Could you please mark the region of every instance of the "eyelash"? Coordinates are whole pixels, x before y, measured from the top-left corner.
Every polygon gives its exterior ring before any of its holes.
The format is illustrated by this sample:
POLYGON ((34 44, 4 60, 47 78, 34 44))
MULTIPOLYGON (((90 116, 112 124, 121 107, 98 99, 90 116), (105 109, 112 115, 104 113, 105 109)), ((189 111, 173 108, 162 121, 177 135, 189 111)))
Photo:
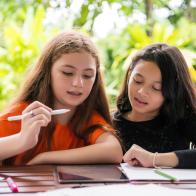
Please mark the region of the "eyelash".
POLYGON ((63 72, 64 75, 68 76, 72 76, 74 74, 70 72, 63 72))
MULTIPOLYGON (((139 84, 137 85, 144 83, 142 81, 138 81, 134 79, 133 79, 136 84, 139 84)), ((151 88, 156 91, 161 91, 161 89, 158 89, 154 87, 151 88)))
POLYGON ((84 75, 82 76, 86 79, 89 79, 93 77, 94 76, 84 75))
POLYGON ((138 81, 134 79, 133 79, 136 84, 142 84, 142 81, 138 81))
POLYGON ((157 89, 153 87, 151 88, 156 91, 161 91, 161 89, 157 89))
MULTIPOLYGON (((69 76, 70 76, 70 77, 74 75, 74 73, 70 72, 63 72, 64 75, 69 76)), ((93 77, 94 76, 85 75, 81 76, 85 79, 89 79, 93 77)))

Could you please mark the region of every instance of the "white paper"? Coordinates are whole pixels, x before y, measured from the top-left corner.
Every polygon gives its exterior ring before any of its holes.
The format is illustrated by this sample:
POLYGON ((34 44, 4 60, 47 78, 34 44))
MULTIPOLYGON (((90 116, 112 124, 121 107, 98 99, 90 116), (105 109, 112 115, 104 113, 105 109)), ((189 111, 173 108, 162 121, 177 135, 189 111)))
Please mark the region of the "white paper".
MULTIPOLYGON (((122 163, 121 166, 122 170, 127 176, 130 180, 168 180, 168 179, 154 172, 154 170, 155 169, 151 168, 135 167, 131 166, 126 163, 122 163)), ((196 180, 196 170, 194 169, 182 169, 164 168, 159 170, 163 172, 175 177, 178 180, 196 180)))
POLYGON ((189 196, 194 196, 196 195, 196 191, 190 190, 174 189, 163 187, 159 185, 154 185, 150 184, 146 185, 138 185, 124 184, 122 185, 117 184, 113 185, 97 186, 85 188, 80 188, 74 189, 66 188, 53 191, 49 191, 44 193, 40 193, 37 195, 42 196, 56 196, 54 195, 63 196, 142 196, 146 195, 155 196, 159 195, 160 196, 172 195, 172 196, 176 195, 181 196, 185 196, 186 194, 189 196))

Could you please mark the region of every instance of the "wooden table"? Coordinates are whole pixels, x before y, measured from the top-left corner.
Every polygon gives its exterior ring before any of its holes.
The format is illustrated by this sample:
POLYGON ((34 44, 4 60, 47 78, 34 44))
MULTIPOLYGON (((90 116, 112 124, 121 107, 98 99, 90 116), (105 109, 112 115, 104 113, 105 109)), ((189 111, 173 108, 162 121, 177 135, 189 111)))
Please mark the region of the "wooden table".
MULTIPOLYGON (((19 189, 19 193, 17 193, 17 196, 22 195, 33 195, 33 193, 56 189, 60 188, 81 187, 85 185, 83 184, 59 184, 56 178, 56 174, 55 172, 56 166, 54 165, 41 165, 39 166, 32 166, 12 167, 0 167, 0 173, 3 174, 7 175, 12 177, 17 184, 19 189)), ((12 193, 7 184, 5 180, 1 180, 3 181, 0 181, 0 196, 1 194, 10 195, 16 195, 16 193, 12 193)), ((97 185, 104 185, 104 183, 89 184, 88 182, 88 186, 97 185)))
MULTIPOLYGON (((40 166, 34 166, 12 167, 0 167, 0 173, 3 174, 7 175, 12 177, 17 184, 19 188, 19 193, 12 193, 7 184, 5 180, 0 181, 0 196, 3 195, 11 196, 15 195, 20 196, 31 196, 35 195, 34 193, 57 189, 60 188, 82 187, 85 184, 59 184, 57 180, 55 171, 57 166, 53 165, 44 165, 40 166)), ((187 184, 183 185, 179 185, 183 188, 189 188, 189 186, 196 189, 196 184, 186 185, 187 184)), ((88 186, 94 186, 104 185, 107 183, 103 183, 89 184, 88 182, 88 186)), ((172 185, 165 185, 174 188, 179 188, 175 185, 170 184, 172 185)), ((86 183, 85 186, 87 185, 86 183)), ((135 185, 138 186, 140 185, 135 185)))

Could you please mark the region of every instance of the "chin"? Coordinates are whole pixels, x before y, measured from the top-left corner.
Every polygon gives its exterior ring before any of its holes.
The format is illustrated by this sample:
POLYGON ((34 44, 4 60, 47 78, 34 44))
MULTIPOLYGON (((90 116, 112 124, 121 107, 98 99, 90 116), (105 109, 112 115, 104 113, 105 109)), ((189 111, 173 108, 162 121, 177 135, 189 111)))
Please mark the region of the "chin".
POLYGON ((69 103, 65 104, 70 108, 74 108, 77 107, 83 103, 84 102, 73 102, 75 103, 71 102, 73 103, 69 103))

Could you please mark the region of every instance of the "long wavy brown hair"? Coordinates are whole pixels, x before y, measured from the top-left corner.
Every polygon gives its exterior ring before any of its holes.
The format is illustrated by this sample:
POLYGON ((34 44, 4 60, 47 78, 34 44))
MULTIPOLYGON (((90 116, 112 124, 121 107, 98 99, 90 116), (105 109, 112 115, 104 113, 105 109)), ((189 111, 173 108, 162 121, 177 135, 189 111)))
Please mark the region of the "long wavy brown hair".
POLYGON ((194 84, 191 79, 188 69, 188 66, 181 52, 178 48, 162 43, 158 43, 147 46, 136 53, 132 60, 127 61, 128 67, 121 91, 117 99, 117 107, 119 112, 124 113, 132 109, 128 96, 128 82, 131 74, 137 63, 141 60, 153 62, 158 66, 161 72, 162 78, 162 91, 164 98, 164 102, 161 108, 160 113, 164 118, 167 125, 176 123, 191 116, 196 114, 196 92, 194 84))
MULTIPOLYGON (((97 50, 94 44, 90 39, 90 38, 78 32, 74 31, 60 33, 60 34, 55 37, 46 45, 41 54, 37 62, 28 75, 27 79, 24 83, 18 96, 14 101, 14 104, 22 102, 26 102, 30 103, 37 100, 50 107, 53 108, 54 97, 51 86, 51 70, 52 66, 57 59, 61 57, 61 55, 69 53, 82 52, 84 51, 90 54, 95 59, 96 65, 96 77, 90 94, 84 102, 78 106, 74 114, 70 120, 70 125, 71 130, 75 133, 75 135, 83 139, 86 139, 87 135, 93 130, 101 125, 95 125, 85 130, 81 130, 81 127, 86 127, 84 126, 88 121, 95 110, 111 125, 111 122, 108 103, 103 85, 102 77, 100 70, 100 61, 97 50)), ((40 131, 39 140, 38 144, 32 149, 27 151, 23 159, 24 163, 28 161, 29 158, 35 151, 36 146, 41 145, 45 142, 50 150, 51 146, 51 139, 54 129, 55 125, 53 121, 47 127, 41 129, 47 129, 47 131, 40 131)), ((6 163, 13 162, 9 158, 6 163)))

